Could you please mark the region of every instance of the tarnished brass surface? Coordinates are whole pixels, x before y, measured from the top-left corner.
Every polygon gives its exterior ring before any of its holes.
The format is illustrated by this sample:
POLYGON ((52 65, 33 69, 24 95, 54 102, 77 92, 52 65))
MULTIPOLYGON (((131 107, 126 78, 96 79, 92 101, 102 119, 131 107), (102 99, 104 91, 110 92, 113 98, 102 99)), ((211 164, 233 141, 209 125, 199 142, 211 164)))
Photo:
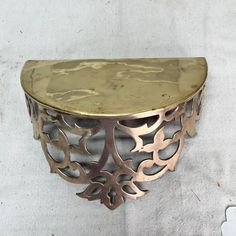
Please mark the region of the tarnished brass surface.
POLYGON ((140 184, 147 181, 158 179, 168 170, 173 171, 183 148, 185 135, 192 137, 196 132, 195 125, 200 113, 202 97, 207 70, 206 61, 202 58, 193 58, 189 59, 147 59, 108 61, 103 60, 62 62, 27 62, 22 73, 22 84, 26 94, 26 100, 34 131, 34 138, 39 139, 46 158, 50 166, 52 173, 56 173, 69 182, 77 184, 87 184, 86 190, 76 195, 89 200, 99 200, 109 208, 114 209, 124 202, 126 198, 135 199, 147 193, 140 184), (89 88, 100 95, 89 95, 85 93, 79 97, 80 81, 82 89, 89 88), (125 153, 122 150, 125 145, 119 146, 119 141, 126 142, 132 141, 133 147, 125 153), (92 103, 96 101, 103 102, 100 112, 92 103), (134 98, 126 99, 136 94, 136 102, 144 101, 139 109, 134 98), (116 87, 119 80, 125 82, 123 87, 116 87), (122 75, 123 79, 118 79, 107 75, 122 75), (158 73, 154 64, 164 70, 158 73), (129 86, 130 90, 121 91, 125 86, 129 86), (114 89, 110 88, 110 83, 114 80, 114 89), (94 146, 101 147, 101 151, 95 150, 94 146), (120 73, 122 66, 124 72, 120 73), (83 65, 83 69, 77 69, 83 65), (96 75, 95 70, 100 71, 96 75), (89 104, 87 110, 85 104, 89 104))
POLYGON ((205 58, 163 58, 161 59, 138 59, 96 60, 80 60, 58 61, 27 61, 22 71, 21 79, 22 86, 26 93, 39 102, 45 105, 66 113, 92 117, 116 117, 129 116, 142 117, 153 114, 158 110, 165 107, 182 102, 195 94, 203 85, 205 81, 207 73, 207 66, 205 58))

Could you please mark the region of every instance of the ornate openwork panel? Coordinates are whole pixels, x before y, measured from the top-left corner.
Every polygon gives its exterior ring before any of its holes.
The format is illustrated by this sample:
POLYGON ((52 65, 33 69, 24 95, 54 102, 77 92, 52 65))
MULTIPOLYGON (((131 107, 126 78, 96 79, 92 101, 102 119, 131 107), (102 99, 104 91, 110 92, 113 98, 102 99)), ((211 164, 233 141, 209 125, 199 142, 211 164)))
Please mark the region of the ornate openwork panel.
POLYGON ((162 109, 150 117, 122 119, 91 119, 68 115, 39 104, 26 94, 26 99, 30 116, 34 129, 34 137, 40 140, 43 150, 52 172, 58 174, 64 179, 72 183, 79 184, 84 184, 87 186, 82 193, 77 193, 78 196, 91 200, 99 200, 109 208, 114 209, 124 202, 125 198, 134 199, 143 196, 146 192, 140 188, 140 183, 157 179, 163 175, 168 170, 173 171, 184 145, 184 139, 186 134, 192 137, 195 133, 195 123, 199 116, 201 106, 202 90, 199 90, 194 96, 182 103, 162 109), (119 140, 132 140, 134 146, 127 153, 119 152, 118 141, 119 140), (93 147, 98 145, 99 151, 93 147))

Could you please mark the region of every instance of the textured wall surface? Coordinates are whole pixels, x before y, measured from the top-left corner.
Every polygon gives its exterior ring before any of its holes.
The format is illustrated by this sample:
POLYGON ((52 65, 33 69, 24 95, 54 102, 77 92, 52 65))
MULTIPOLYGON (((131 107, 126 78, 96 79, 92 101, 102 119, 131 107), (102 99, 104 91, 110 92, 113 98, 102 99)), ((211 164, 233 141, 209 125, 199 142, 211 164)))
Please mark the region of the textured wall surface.
POLYGON ((62 0, 58 1, 46 0, 35 1, 27 0, 1 0, 0 5, 0 236, 25 236, 106 235, 144 235, 152 236, 181 235, 220 235, 220 226, 225 217, 225 208, 229 205, 236 205, 236 78, 236 0, 230 0, 134 0, 62 0), (59 176, 50 174, 48 165, 40 148, 40 144, 32 139, 32 129, 26 109, 23 93, 20 86, 19 79, 21 68, 25 60, 30 59, 154 57, 167 57, 170 56, 205 56, 208 60, 209 74, 203 112, 198 127, 198 134, 195 138, 187 139, 185 148, 174 172, 169 172, 159 180, 146 184, 149 194, 135 201, 128 201, 114 211, 110 211, 96 201, 91 202, 78 198, 75 194, 81 187, 63 181, 59 176))

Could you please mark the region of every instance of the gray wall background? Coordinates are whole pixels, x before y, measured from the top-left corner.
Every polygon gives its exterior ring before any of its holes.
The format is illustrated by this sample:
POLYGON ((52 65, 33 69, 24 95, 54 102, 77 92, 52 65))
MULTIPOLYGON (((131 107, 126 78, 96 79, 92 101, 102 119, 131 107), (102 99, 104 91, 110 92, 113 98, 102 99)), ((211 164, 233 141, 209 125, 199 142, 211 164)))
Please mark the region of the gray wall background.
POLYGON ((225 217, 225 207, 236 204, 236 102, 236 0, 230 0, 87 0, 37 0, 0 0, 0 236, 33 236, 117 235, 143 235, 147 236, 166 235, 220 235, 220 226, 225 217), (206 56, 209 66, 209 73, 206 93, 201 120, 198 126, 199 133, 195 138, 186 140, 185 148, 174 172, 169 172, 162 178, 146 185, 150 193, 135 201, 129 201, 112 212, 96 201, 89 202, 74 195, 83 187, 64 182, 59 176, 50 174, 48 165, 40 148, 40 144, 32 139, 32 129, 25 106, 24 96, 19 83, 20 72, 25 60, 32 59, 154 57, 173 57, 175 56, 206 56))

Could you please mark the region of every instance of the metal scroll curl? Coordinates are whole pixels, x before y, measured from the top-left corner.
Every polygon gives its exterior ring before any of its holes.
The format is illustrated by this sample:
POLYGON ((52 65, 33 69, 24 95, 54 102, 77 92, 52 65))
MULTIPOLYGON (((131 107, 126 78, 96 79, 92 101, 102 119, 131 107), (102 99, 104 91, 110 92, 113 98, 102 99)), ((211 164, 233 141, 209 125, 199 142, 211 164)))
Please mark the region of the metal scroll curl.
POLYGON ((157 179, 163 175, 167 170, 174 171, 177 161, 183 148, 185 135, 188 134, 191 138, 196 132, 195 124, 199 116, 201 105, 202 89, 191 99, 175 106, 160 110, 153 116, 154 122, 150 125, 144 123, 135 127, 127 125, 127 121, 132 122, 139 119, 116 120, 103 118, 99 119, 88 119, 67 115, 61 112, 45 107, 26 95, 26 100, 30 117, 34 128, 34 137, 40 140, 46 158, 49 164, 52 173, 57 173, 64 179, 72 183, 81 184, 87 184, 86 189, 81 193, 77 193, 78 196, 91 200, 99 200, 109 208, 114 209, 124 202, 125 198, 134 199, 142 196, 147 192, 140 188, 138 183, 157 179), (134 159, 130 158, 125 160, 119 153, 116 143, 115 131, 117 130, 130 137, 134 142, 134 148, 129 152, 138 154, 149 153, 152 157, 142 160, 135 169, 132 164, 134 159), (101 154, 99 160, 93 160, 93 154, 89 149, 87 144, 90 139, 102 130, 105 130, 104 141, 104 146, 101 154), (167 137, 166 132, 166 128, 173 121, 179 121, 179 129, 167 137), (163 159, 160 154, 170 146, 175 144, 175 151, 163 159), (113 160, 115 166, 115 170, 110 170, 105 166, 109 159, 113 160), (72 159, 73 154, 83 155, 82 161, 77 161, 72 159), (145 136, 153 134, 151 142, 145 143, 145 136), (149 173, 147 172, 155 166, 159 167, 156 172, 149 173), (72 133, 76 138, 76 142, 71 143, 70 136, 72 133), (50 146, 59 152, 51 152, 50 146))

